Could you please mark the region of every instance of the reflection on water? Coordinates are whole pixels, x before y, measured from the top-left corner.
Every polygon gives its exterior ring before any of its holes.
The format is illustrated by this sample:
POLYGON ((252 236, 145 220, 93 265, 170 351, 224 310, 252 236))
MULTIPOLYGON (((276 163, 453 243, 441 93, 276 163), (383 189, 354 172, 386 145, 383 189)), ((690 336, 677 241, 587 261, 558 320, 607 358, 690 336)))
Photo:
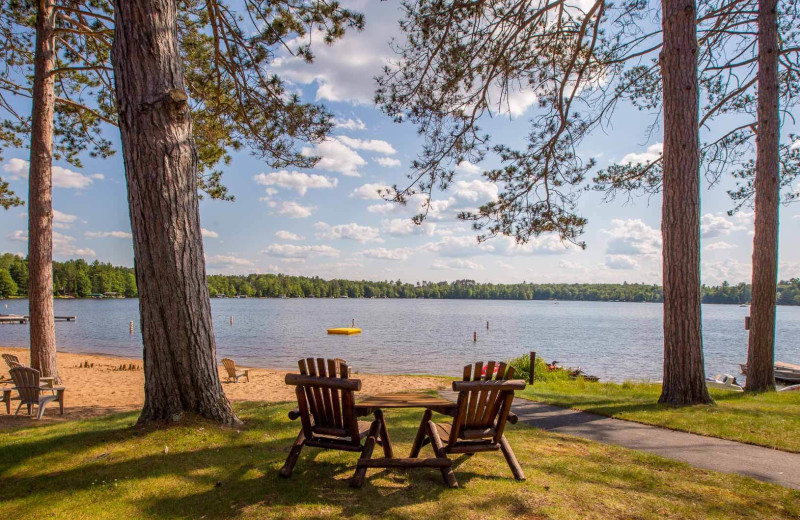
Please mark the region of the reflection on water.
MULTIPOLYGON (((442 374, 459 375, 464 364, 481 360, 500 360, 534 351, 548 360, 556 360, 567 366, 577 366, 604 379, 661 379, 662 354, 661 304, 584 302, 367 299, 212 299, 218 358, 229 355, 242 364, 294 369, 298 357, 343 357, 359 372, 442 374), (364 333, 356 336, 330 336, 325 333, 328 327, 348 326, 353 318, 364 333), (477 331, 478 341, 473 343, 473 333, 477 331)), ((75 352, 92 352, 141 357, 141 339, 138 320, 138 300, 55 300, 56 315, 78 315, 78 323, 56 323, 58 349, 75 352), (129 322, 134 321, 134 335, 129 334, 129 322)), ((749 309, 731 305, 703 305, 706 372, 739 374, 738 364, 746 360, 747 334, 742 325, 749 309)), ((778 307, 776 359, 800 363, 800 307, 778 307)), ((0 345, 28 346, 28 326, 3 324, 0 328, 0 345)), ((9 300, 1 312, 27 314, 27 300, 9 300)))

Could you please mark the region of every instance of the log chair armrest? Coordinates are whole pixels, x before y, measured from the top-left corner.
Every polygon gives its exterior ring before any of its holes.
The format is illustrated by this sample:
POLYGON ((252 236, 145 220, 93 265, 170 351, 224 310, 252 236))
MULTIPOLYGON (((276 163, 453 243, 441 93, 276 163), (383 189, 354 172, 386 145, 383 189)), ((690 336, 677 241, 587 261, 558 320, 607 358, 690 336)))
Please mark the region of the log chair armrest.
POLYGON ((304 385, 352 391, 361 391, 361 380, 357 379, 345 379, 337 377, 322 377, 288 373, 285 377, 285 383, 288 385, 304 385))
POLYGON ((521 390, 525 388, 526 384, 525 380, 519 379, 514 380, 493 380, 471 381, 453 381, 452 386, 453 391, 459 392, 462 391, 485 390, 502 391, 521 390))
POLYGON ((509 412, 508 416, 507 421, 512 424, 517 424, 517 423, 519 419, 517 415, 512 412, 509 412))
POLYGON ((288 415, 289 419, 293 421, 301 417, 300 412, 298 408, 292 409, 294 410, 289 411, 288 415))

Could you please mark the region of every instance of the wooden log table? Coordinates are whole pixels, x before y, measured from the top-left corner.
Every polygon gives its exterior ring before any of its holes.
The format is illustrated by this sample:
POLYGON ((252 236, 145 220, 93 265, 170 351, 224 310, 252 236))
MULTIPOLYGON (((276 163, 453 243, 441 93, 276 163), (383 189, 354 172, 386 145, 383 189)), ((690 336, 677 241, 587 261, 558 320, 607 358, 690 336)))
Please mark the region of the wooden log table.
MULTIPOLYGON (((384 453, 382 458, 371 458, 376 439, 368 439, 361 457, 358 461, 356 472, 351 483, 355 487, 361 487, 368 468, 438 468, 449 487, 458 487, 452 468, 452 461, 443 456, 424 458, 413 456, 405 458, 395 457, 391 445, 383 414, 383 409, 418 408, 426 409, 421 420, 421 425, 427 425, 433 412, 454 417, 457 412, 456 404, 445 399, 420 393, 399 393, 371 396, 355 404, 355 414, 359 417, 373 415, 380 424, 379 436, 384 453)), ((422 446, 425 431, 422 426, 418 431, 411 452, 417 454, 422 446)))

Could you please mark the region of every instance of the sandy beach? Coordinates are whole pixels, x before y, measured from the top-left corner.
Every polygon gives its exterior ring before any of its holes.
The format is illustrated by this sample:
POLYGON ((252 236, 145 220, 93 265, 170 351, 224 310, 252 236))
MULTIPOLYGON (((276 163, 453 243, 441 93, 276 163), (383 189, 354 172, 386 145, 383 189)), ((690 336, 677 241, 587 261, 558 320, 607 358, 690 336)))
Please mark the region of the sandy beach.
MULTIPOLYGON (((144 378, 141 359, 134 359, 100 355, 58 352, 59 373, 66 388, 64 417, 59 415, 57 403, 49 405, 43 420, 52 421, 66 420, 141 409, 144 399, 144 378), (119 370, 119 365, 135 365, 138 370, 119 370), (91 368, 81 368, 87 362, 91 368)), ((254 367, 241 367, 250 369, 250 382, 227 383, 224 368, 220 365, 220 375, 225 393, 231 401, 253 401, 276 402, 291 401, 295 399, 294 388, 284 384, 284 376, 288 371, 254 367)), ((435 377, 394 375, 354 374, 363 381, 361 395, 435 389, 447 387, 447 380, 435 377)), ((0 426, 19 425, 21 421, 32 421, 22 409, 17 417, 6 415, 4 407, 0 413, 0 426)), ((0 353, 11 353, 17 355, 24 364, 29 362, 29 350, 21 348, 0 347, 0 353)), ((3 376, 8 377, 5 365, 0 370, 3 376)), ((12 415, 18 403, 12 400, 12 415)))

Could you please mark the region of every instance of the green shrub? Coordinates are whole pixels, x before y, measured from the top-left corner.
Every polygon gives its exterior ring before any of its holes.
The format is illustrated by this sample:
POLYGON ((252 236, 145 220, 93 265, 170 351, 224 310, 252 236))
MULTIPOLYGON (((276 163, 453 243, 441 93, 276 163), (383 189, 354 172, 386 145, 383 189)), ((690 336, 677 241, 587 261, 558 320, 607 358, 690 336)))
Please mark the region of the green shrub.
MULTIPOLYGON (((566 369, 557 369, 553 370, 549 369, 545 361, 541 358, 537 356, 534 369, 535 381, 552 381, 569 380, 569 375, 566 369)), ((530 355, 524 355, 506 361, 506 363, 514 367, 516 372, 515 377, 523 378, 527 380, 528 378, 530 363, 530 355)))

